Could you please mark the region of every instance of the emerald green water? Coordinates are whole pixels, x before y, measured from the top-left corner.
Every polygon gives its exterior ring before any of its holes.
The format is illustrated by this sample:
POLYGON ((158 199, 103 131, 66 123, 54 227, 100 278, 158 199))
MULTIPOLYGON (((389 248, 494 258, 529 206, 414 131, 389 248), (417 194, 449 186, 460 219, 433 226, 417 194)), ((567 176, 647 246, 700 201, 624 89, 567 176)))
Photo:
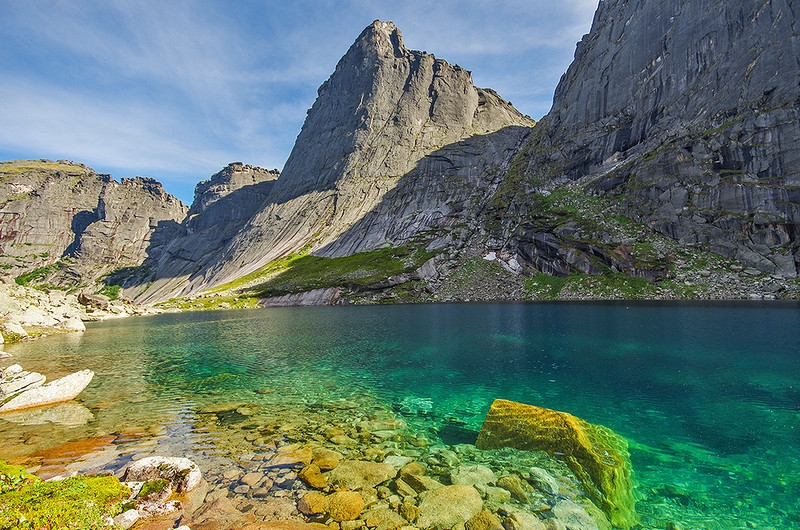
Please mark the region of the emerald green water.
POLYGON ((591 422, 606 425, 630 441, 643 528, 664 528, 667 521, 678 521, 686 528, 788 528, 800 525, 800 304, 602 304, 556 303, 552 304, 485 304, 302 308, 176 314, 94 323, 85 333, 49 337, 44 340, 5 347, 15 357, 0 361, 0 367, 15 363, 54 377, 87 367, 96 371, 95 379, 79 399, 93 415, 87 425, 26 425, 0 417, 0 458, 21 456, 49 445, 126 430, 149 433, 131 438, 132 450, 198 454, 213 446, 213 435, 194 429, 195 412, 205 405, 238 400, 267 407, 285 403, 315 404, 344 398, 359 403, 379 403, 397 413, 424 436, 446 444, 473 443, 491 401, 503 398, 569 412, 591 422))

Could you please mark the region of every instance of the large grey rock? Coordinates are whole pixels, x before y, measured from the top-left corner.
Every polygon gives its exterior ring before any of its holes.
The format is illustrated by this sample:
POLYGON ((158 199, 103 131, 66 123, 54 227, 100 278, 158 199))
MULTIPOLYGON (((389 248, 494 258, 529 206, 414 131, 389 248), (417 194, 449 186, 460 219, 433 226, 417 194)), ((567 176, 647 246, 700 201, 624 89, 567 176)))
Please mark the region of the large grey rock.
MULTIPOLYGON (((789 0, 724 2, 717 0, 699 0, 694 2, 605 0, 599 4, 590 33, 577 45, 574 61, 557 87, 552 110, 537 126, 529 144, 520 153, 525 178, 513 180, 514 192, 497 199, 488 213, 503 222, 496 236, 512 250, 532 237, 527 226, 537 216, 534 197, 543 186, 556 190, 572 180, 588 191, 618 197, 619 212, 687 245, 698 245, 742 261, 767 273, 788 277, 796 276, 800 229, 800 171, 800 130, 796 127, 800 114, 800 64, 795 60, 800 52, 800 37, 796 31, 796 13, 789 0)), ((584 262, 573 264, 552 254, 528 253, 528 263, 553 275, 585 270, 584 262)), ((561 248, 575 246, 562 239, 561 248)))
POLYGON ((15 364, 10 366, 2 371, 0 378, 0 403, 10 396, 17 394, 23 391, 41 386, 47 380, 44 375, 34 372, 23 371, 19 365, 15 364))
POLYGON ((267 298, 260 300, 258 304, 264 307, 310 306, 332 305, 339 299, 340 293, 340 288, 331 288, 317 289, 310 291, 267 298))
POLYGON ((90 370, 83 370, 39 386, 23 390, 4 402, 0 408, 0 413, 42 406, 71 400, 83 391, 93 378, 94 372, 90 370))

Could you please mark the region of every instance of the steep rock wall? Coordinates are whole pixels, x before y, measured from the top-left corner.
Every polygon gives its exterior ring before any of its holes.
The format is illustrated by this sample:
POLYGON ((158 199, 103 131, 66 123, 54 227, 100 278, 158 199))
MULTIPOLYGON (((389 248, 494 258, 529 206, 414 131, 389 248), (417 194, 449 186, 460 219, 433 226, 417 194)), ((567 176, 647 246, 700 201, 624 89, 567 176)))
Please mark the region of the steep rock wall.
POLYGON ((256 212, 260 210, 267 201, 280 174, 278 170, 269 170, 236 162, 230 164, 207 180, 196 185, 193 203, 176 236, 167 242, 163 250, 145 263, 141 270, 120 281, 127 291, 139 301, 150 301, 170 294, 173 279, 196 273, 215 259, 248 222, 256 212), (158 282, 143 294, 140 285, 148 283, 156 277, 170 279, 158 282))
POLYGON ((552 111, 537 125, 537 133, 518 160, 525 176, 514 189, 514 198, 495 201, 502 206, 493 215, 505 219, 497 237, 512 247, 519 241, 533 238, 518 221, 535 215, 531 198, 542 191, 573 183, 584 186, 588 192, 619 197, 620 212, 650 225, 654 230, 685 243, 712 250, 771 274, 792 278, 797 275, 800 217, 800 48, 795 11, 790 0, 745 0, 738 2, 711 0, 676 2, 665 0, 607 0, 600 2, 590 33, 578 44, 575 59, 556 90, 552 111))
POLYGON ((7 268, 5 274, 7 280, 35 268, 52 265, 45 279, 50 283, 70 287, 89 284, 108 272, 121 267, 134 267, 159 254, 165 243, 174 237, 180 221, 185 217, 187 209, 178 199, 166 193, 157 181, 145 178, 123 179, 118 184, 109 175, 99 174, 86 166, 65 161, 13 161, 0 164, 0 183, 3 195, 0 209, 1 259, 7 268))

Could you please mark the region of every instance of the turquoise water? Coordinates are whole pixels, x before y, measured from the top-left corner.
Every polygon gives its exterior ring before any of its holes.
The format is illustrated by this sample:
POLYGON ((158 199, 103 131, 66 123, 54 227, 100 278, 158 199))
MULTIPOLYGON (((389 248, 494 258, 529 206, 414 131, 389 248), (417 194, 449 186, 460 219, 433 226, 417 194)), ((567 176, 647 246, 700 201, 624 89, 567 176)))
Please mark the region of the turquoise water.
POLYGON ((0 454, 15 456, 61 442, 126 430, 147 432, 157 442, 187 453, 214 442, 206 434, 193 432, 194 413, 201 407, 228 400, 262 404, 327 402, 338 399, 383 403, 425 436, 448 444, 473 443, 491 401, 503 398, 569 412, 591 422, 606 425, 630 441, 644 528, 665 528, 665 521, 679 521, 687 528, 786 528, 800 526, 800 308, 799 304, 553 304, 484 304, 301 308, 177 314, 94 323, 84 334, 49 337, 41 341, 5 347, 15 362, 53 377, 83 368, 92 368, 98 375, 79 400, 92 412, 91 422, 81 426, 47 426, 23 425, 0 419, 0 454))

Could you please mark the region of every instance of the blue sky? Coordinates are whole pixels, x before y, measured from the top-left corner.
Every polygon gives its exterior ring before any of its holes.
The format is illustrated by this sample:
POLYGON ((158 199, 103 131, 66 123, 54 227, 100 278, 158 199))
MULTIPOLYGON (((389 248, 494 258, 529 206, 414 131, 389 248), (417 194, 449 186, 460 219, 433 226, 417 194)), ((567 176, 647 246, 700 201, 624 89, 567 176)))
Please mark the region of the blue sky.
POLYGON ((116 177, 149 176, 160 180, 168 191, 190 204, 194 186, 234 160, 273 169, 283 167, 317 90, 361 31, 375 19, 395 21, 409 49, 423 50, 472 71, 476 86, 492 88, 524 113, 538 119, 549 110, 555 85, 572 60, 576 43, 589 29, 598 0, 422 1, 385 2, 364 0, 271 0, 191 1, 169 0, 1 0, 0 11, 0 160, 27 158, 70 159, 116 177))

